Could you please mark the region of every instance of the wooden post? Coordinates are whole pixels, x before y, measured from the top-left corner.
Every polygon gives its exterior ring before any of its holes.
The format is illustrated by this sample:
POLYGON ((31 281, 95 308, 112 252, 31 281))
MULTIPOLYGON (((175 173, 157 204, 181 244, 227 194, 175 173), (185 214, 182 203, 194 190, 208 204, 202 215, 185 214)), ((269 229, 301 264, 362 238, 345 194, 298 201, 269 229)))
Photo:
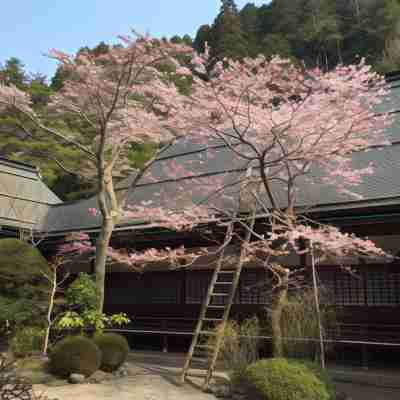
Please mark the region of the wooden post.
POLYGON ((310 242, 311 258, 312 269, 313 283, 314 298, 315 302, 316 313, 318 324, 319 335, 320 355, 320 360, 322 369, 325 369, 325 350, 324 345, 323 330, 319 302, 319 296, 317 279, 315 263, 314 251, 312 242, 310 242))
MULTIPOLYGON (((162 338, 163 342, 163 346, 162 351, 164 353, 168 353, 168 336, 167 334, 163 334, 162 338)), ((165 331, 167 330, 167 322, 166 320, 162 320, 162 330, 165 331)))

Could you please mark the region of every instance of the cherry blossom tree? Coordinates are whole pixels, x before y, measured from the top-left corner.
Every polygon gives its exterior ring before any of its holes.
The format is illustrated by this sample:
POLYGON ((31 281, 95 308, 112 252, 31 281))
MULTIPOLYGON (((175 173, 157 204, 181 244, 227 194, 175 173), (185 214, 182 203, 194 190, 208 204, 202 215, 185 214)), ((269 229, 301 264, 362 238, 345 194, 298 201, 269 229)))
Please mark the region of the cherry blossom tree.
MULTIPOLYGON (((262 234, 254 228, 252 232, 253 241, 243 242, 248 254, 248 260, 255 259, 270 271, 275 282, 275 299, 272 303, 271 318, 274 340, 274 353, 278 356, 282 355, 280 319, 292 271, 279 262, 279 257, 294 252, 298 254, 309 253, 320 258, 331 256, 342 258, 350 254, 365 257, 386 257, 385 253, 370 241, 346 234, 331 226, 315 226, 315 221, 307 220, 300 216, 318 204, 318 199, 311 198, 306 207, 301 205, 299 198, 307 198, 308 188, 318 185, 325 189, 331 185, 340 196, 362 198, 357 189, 364 176, 374 172, 373 163, 356 168, 352 161, 352 153, 366 151, 373 147, 389 145, 384 135, 384 130, 391 122, 389 114, 376 113, 376 108, 383 100, 386 94, 384 78, 375 73, 361 60, 358 65, 342 66, 325 73, 318 69, 309 70, 278 57, 268 60, 262 56, 241 61, 223 60, 210 70, 208 52, 192 61, 197 74, 190 118, 197 121, 199 135, 218 140, 231 150, 235 157, 244 161, 254 170, 249 180, 256 186, 261 184, 262 189, 250 193, 257 205, 258 210, 267 217, 266 229, 262 234)), ((237 222, 247 229, 251 226, 238 218, 237 222)))
MULTIPOLYGON (((384 80, 361 61, 358 65, 338 67, 327 74, 318 69, 308 70, 278 57, 268 60, 264 57, 239 61, 224 60, 210 68, 208 53, 197 55, 187 47, 144 37, 133 38, 123 37, 124 46, 112 48, 109 53, 96 56, 82 52, 75 58, 57 51, 50 53, 70 73, 62 91, 53 97, 50 107, 56 117, 66 121, 65 130, 46 125, 33 111, 28 96, 12 86, 0 86, 0 107, 10 107, 24 117, 20 126, 25 129, 24 121, 28 121, 44 132, 57 138, 68 146, 78 148, 87 159, 87 175, 95 176, 98 184, 99 209, 87 210, 92 213, 101 213, 102 225, 95 249, 96 278, 99 290, 103 295, 106 256, 122 257, 109 247, 112 230, 126 208, 126 197, 118 198, 115 192, 113 176, 127 171, 128 143, 154 142, 161 145, 160 151, 135 175, 130 188, 135 187, 155 161, 172 142, 185 136, 194 141, 222 143, 231 153, 231 159, 242 160, 242 166, 254 172, 236 182, 237 192, 245 192, 267 218, 267 228, 261 234, 249 223, 212 204, 202 207, 190 204, 177 215, 175 210, 142 204, 128 210, 130 217, 144 217, 161 225, 178 230, 191 228, 201 221, 216 220, 210 214, 210 208, 222 217, 230 219, 252 233, 242 242, 249 258, 263 252, 268 255, 263 263, 276 278, 282 299, 285 295, 290 271, 278 262, 272 262, 272 258, 290 249, 297 252, 306 251, 297 244, 301 241, 322 247, 317 239, 323 232, 316 230, 307 231, 310 224, 298 218, 306 209, 298 207, 298 199, 310 185, 331 185, 344 196, 360 196, 356 189, 365 175, 373 173, 373 164, 355 168, 351 157, 353 153, 388 144, 383 133, 390 120, 387 114, 379 114, 374 111, 386 94, 384 80), (180 79, 191 81, 191 92, 183 94, 173 82, 180 79), (165 63, 170 64, 172 68, 159 68, 165 63), (251 185, 262 190, 250 190, 251 185)), ((324 229, 325 237, 343 252, 363 249, 369 255, 381 255, 369 242, 344 236, 340 232, 324 229)), ((142 254, 121 254, 125 261, 140 264, 146 259, 157 260, 182 256, 182 249, 157 252, 150 250, 142 254)), ((185 173, 180 164, 169 163, 169 171, 178 182, 185 173)), ((222 196, 226 188, 218 183, 211 189, 222 196)), ((209 158, 219 156, 210 145, 209 158)))
MULTIPOLYGON (((59 140, 64 145, 80 150, 85 161, 80 171, 73 171, 96 181, 97 185, 98 208, 88 210, 91 214, 100 213, 102 218, 101 229, 96 242, 95 263, 96 280, 100 295, 99 309, 103 309, 105 268, 111 235, 116 224, 121 219, 127 196, 117 196, 115 189, 115 177, 120 177, 132 172, 136 174, 131 185, 132 189, 157 158, 177 139, 186 134, 186 105, 189 98, 180 92, 177 83, 190 79, 181 62, 192 57, 193 50, 187 46, 136 35, 121 37, 122 45, 112 47, 108 53, 98 55, 82 51, 75 57, 56 50, 50 51, 50 56, 56 60, 68 77, 61 90, 52 96, 49 109, 57 124, 47 122, 33 110, 29 96, 12 85, 0 84, 0 111, 5 108, 14 112, 19 117, 19 126, 28 132, 32 125, 37 130, 59 140), (149 142, 158 145, 159 150, 140 170, 132 171, 128 164, 129 144, 149 142), (60 120, 65 123, 60 129, 60 120)), ((200 215, 194 209, 182 210, 181 217, 173 216, 171 212, 157 212, 154 208, 144 207, 135 213, 150 218, 161 218, 171 226, 176 225, 180 228, 191 224, 200 215)))

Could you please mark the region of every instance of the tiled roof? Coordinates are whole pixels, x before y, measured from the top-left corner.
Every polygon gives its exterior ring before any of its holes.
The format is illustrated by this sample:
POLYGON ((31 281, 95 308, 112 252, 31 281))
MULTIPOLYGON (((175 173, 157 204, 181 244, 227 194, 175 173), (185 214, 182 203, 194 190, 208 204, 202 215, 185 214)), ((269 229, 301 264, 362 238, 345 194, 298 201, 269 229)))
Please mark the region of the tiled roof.
POLYGON ((48 212, 50 206, 60 203, 62 201, 42 182, 39 172, 36 168, 24 163, 12 161, 4 158, 0 158, 0 226, 6 226, 18 228, 37 229, 43 221, 48 212))
MULTIPOLYGON (((181 141, 167 151, 153 166, 151 170, 151 179, 142 179, 139 186, 133 192, 129 187, 132 177, 120 182, 117 186, 120 193, 128 191, 128 205, 136 205, 144 201, 152 200, 154 205, 166 204, 170 207, 179 208, 192 201, 201 202, 205 196, 204 191, 199 190, 194 197, 184 195, 192 192, 199 181, 206 184, 210 181, 210 176, 218 175, 223 176, 224 182, 228 184, 237 181, 246 168, 245 161, 238 159, 230 150, 215 142, 217 154, 214 158, 201 161, 205 154, 202 150, 202 145, 187 141, 181 141), (193 173, 194 177, 178 182, 172 182, 164 173, 164 167, 170 163, 185 164, 196 159, 193 173), (231 172, 223 174, 227 169, 231 172)), ((394 145, 353 154, 353 165, 358 168, 368 166, 370 162, 374 162, 375 170, 373 175, 365 177, 362 183, 353 190, 363 197, 362 201, 338 192, 333 185, 311 184, 305 181, 299 181, 300 190, 297 205, 311 207, 316 210, 365 208, 365 204, 369 202, 375 205, 400 204, 400 113, 394 113, 394 123, 387 131, 387 136, 394 145)), ((68 231, 98 229, 101 219, 93 217, 88 213, 88 209, 92 207, 97 208, 97 198, 93 198, 71 203, 59 204, 49 208, 42 227, 46 231, 55 233, 68 231)), ((391 83, 392 88, 387 100, 378 111, 384 111, 400 109, 400 81, 396 80, 391 83)), ((230 206, 233 202, 226 196, 215 196, 212 200, 213 204, 221 208, 230 206)), ((281 208, 286 205, 286 192, 282 189, 275 187, 276 199, 281 208)), ((122 221, 121 224, 140 224, 140 221, 122 221)))

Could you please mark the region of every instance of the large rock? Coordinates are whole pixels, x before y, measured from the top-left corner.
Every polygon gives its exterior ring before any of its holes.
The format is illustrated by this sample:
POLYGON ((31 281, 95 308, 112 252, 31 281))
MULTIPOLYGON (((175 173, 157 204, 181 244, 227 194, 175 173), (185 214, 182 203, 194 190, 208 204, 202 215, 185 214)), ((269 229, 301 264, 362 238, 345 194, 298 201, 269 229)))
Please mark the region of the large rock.
POLYGON ((113 375, 118 378, 120 378, 127 377, 129 374, 128 370, 124 365, 120 367, 120 368, 113 372, 113 375))
POLYGON ((69 375, 68 382, 72 384, 80 384, 85 382, 85 376, 80 374, 73 373, 69 375))

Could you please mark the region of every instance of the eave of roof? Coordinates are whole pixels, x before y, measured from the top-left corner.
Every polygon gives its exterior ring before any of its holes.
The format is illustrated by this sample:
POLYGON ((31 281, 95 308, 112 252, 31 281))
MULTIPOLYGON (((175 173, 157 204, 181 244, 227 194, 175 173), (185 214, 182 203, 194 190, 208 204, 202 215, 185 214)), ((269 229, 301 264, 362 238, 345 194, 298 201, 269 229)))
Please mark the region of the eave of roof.
POLYGON ((32 172, 39 172, 39 168, 30 164, 24 162, 18 161, 13 160, 5 158, 0 156, 0 164, 6 165, 8 166, 15 167, 19 169, 23 169, 32 172))

